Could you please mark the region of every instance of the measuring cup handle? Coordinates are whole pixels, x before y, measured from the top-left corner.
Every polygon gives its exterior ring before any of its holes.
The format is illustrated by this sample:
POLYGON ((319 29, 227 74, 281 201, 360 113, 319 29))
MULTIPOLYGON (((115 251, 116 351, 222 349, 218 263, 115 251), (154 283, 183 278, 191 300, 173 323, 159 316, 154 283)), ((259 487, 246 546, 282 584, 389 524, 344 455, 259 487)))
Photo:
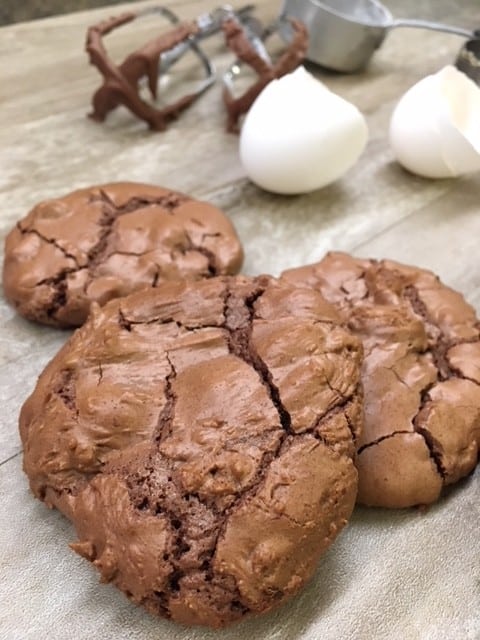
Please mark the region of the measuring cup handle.
POLYGON ((477 33, 470 30, 459 27, 429 21, 413 19, 395 19, 389 26, 389 28, 405 27, 412 28, 419 28, 450 33, 465 37, 469 39, 475 38, 477 33))

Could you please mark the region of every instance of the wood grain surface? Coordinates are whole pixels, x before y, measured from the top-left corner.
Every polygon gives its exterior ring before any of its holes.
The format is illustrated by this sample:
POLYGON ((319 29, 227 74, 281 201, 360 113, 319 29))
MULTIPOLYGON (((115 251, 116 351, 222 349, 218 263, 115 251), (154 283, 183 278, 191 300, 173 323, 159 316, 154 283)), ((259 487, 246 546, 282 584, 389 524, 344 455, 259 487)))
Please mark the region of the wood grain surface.
MULTIPOLYGON (((386 137, 390 115, 399 96, 417 80, 454 61, 462 40, 455 36, 410 29, 392 30, 364 73, 345 76, 313 70, 330 88, 356 104, 367 117, 370 141, 359 163, 338 182, 318 192, 296 197, 275 196, 259 190, 247 180, 238 157, 238 138, 225 132, 225 118, 219 82, 163 133, 153 133, 121 108, 100 125, 87 118, 90 97, 101 80, 83 52, 86 27, 129 6, 122 5, 0 28, 0 233, 2 237, 36 202, 87 185, 124 179, 155 183, 207 199, 224 209, 233 221, 246 248, 245 273, 278 273, 283 269, 319 259, 328 249, 346 250, 363 256, 387 257, 433 269, 480 310, 480 175, 454 180, 429 181, 408 174, 395 163, 386 137)), ((189 630, 156 620, 132 605, 112 587, 98 586, 95 571, 66 547, 76 537, 68 522, 33 499, 21 470, 21 445, 17 430, 18 412, 43 367, 68 337, 67 332, 36 326, 18 317, 2 297, 0 301, 0 500, 0 636, 1 640, 111 638, 145 639, 264 638, 279 640, 407 639, 478 640, 480 636, 480 520, 478 471, 426 513, 358 509, 349 527, 322 562, 314 580, 302 594, 278 612, 218 634, 202 630, 189 630)), ((480 26, 479 1, 392 1, 386 3, 396 17, 424 17, 472 27, 480 26)), ((152 18, 111 38, 112 51, 120 58, 159 27, 152 18)), ((177 0, 169 4, 184 19, 214 7, 206 1, 177 0)), ((206 44, 220 74, 232 61, 219 35, 206 44)), ((280 6, 271 0, 256 2, 258 15, 267 22, 275 17, 280 6)), ((155 6, 157 2, 139 2, 134 7, 155 6)))

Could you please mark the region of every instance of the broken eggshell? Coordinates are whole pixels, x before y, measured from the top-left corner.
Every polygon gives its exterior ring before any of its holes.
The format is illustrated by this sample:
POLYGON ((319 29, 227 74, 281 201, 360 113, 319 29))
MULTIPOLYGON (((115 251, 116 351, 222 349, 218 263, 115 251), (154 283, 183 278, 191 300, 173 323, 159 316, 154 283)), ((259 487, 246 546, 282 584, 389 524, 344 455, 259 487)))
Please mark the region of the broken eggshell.
POLYGON ((425 77, 408 90, 399 101, 392 115, 390 126, 390 143, 397 160, 402 166, 411 172, 429 178, 443 178, 459 176, 480 170, 480 88, 463 73, 452 66, 447 66, 435 74, 425 77))
POLYGON ((314 191, 331 183, 339 178, 355 164, 366 145, 368 134, 365 118, 355 106, 331 91, 301 66, 295 71, 269 83, 258 97, 247 114, 240 135, 240 157, 248 177, 262 189, 281 194, 296 194, 314 191))

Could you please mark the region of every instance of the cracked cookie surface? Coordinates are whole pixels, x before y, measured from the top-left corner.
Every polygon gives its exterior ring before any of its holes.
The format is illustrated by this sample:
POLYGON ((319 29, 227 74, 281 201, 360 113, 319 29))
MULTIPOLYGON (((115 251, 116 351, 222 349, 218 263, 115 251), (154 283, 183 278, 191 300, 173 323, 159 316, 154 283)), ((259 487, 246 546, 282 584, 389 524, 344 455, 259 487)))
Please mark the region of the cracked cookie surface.
POLYGON ((61 198, 40 203, 11 231, 6 240, 3 279, 5 295, 21 314, 31 320, 60 327, 81 326, 87 317, 91 302, 103 303, 143 288, 156 286, 163 281, 181 278, 195 279, 239 272, 243 258, 243 251, 233 226, 224 214, 213 205, 195 200, 183 194, 154 186, 134 183, 112 183, 75 191, 61 198))
POLYGON ((365 353, 362 375, 365 398, 365 423, 358 450, 359 489, 358 502, 371 506, 404 507, 431 503, 438 499, 444 486, 454 483, 471 472, 477 465, 480 443, 480 326, 474 310, 459 293, 446 286, 432 272, 394 262, 357 259, 343 253, 331 253, 318 263, 285 272, 282 277, 289 282, 311 286, 336 306, 353 332, 362 339, 365 353))
POLYGON ((76 526, 79 540, 72 548, 95 564, 104 580, 115 584, 134 601, 156 614, 183 623, 221 627, 252 613, 267 611, 298 591, 312 575, 319 558, 345 524, 354 506, 358 477, 353 460, 362 422, 360 374, 362 343, 341 325, 337 312, 316 291, 295 287, 266 276, 251 278, 236 276, 192 282, 172 282, 94 307, 85 325, 78 329, 41 375, 36 388, 21 410, 20 430, 24 448, 24 467, 35 495, 68 516, 76 526))

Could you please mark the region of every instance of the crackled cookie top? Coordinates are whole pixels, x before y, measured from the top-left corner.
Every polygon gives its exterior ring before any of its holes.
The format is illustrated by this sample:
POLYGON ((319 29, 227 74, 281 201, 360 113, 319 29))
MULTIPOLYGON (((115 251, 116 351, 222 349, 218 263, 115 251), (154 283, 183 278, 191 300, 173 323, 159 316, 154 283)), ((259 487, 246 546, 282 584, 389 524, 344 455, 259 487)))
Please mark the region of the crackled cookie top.
POLYGON ((359 487, 358 501, 368 505, 399 507, 431 503, 439 497, 442 487, 455 482, 469 473, 477 464, 480 439, 480 338, 479 323, 474 310, 461 295, 446 286, 431 272, 385 260, 381 261, 357 259, 343 253, 330 253, 319 263, 286 272, 283 277, 290 282, 312 286, 334 304, 345 319, 350 329, 362 339, 365 353, 362 376, 365 396, 365 426, 360 440, 358 453, 359 487))
POLYGON ((318 559, 348 519, 356 499, 357 477, 353 459, 362 421, 360 389, 361 343, 340 324, 338 314, 317 292, 282 283, 268 277, 250 278, 237 276, 190 282, 169 282, 98 307, 46 368, 22 410, 19 424, 24 447, 24 467, 35 495, 60 509, 74 522, 80 539, 72 548, 93 561, 106 581, 112 581, 132 599, 156 614, 187 624, 223 626, 250 613, 266 611, 294 593, 310 578, 318 559))
POLYGON ((75 191, 61 198, 40 203, 11 231, 6 240, 3 279, 5 295, 25 317, 42 323, 59 326, 79 326, 85 321, 92 301, 103 304, 109 300, 146 287, 154 287, 163 281, 181 278, 195 279, 239 272, 243 257, 242 248, 232 225, 222 212, 210 204, 194 200, 185 195, 155 186, 133 183, 113 183, 75 191))

